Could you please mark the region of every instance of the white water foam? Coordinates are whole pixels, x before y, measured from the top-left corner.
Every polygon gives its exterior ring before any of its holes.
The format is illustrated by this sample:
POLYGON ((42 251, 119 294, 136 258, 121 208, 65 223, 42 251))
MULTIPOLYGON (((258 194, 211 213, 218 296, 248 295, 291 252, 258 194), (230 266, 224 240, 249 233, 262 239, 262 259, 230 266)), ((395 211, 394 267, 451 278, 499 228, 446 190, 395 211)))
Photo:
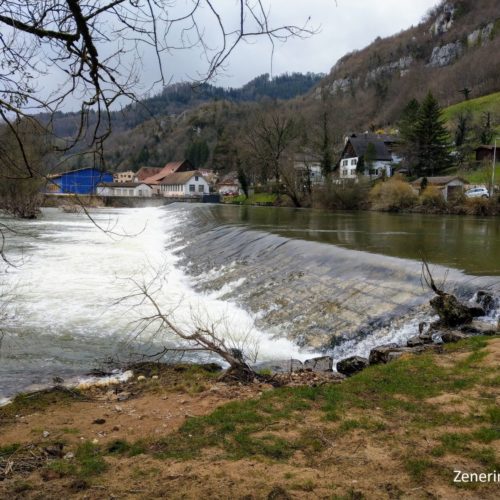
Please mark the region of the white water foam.
MULTIPOLYGON (((190 277, 178 266, 179 259, 175 254, 181 244, 175 233, 186 217, 185 211, 173 209, 142 208, 96 211, 93 215, 100 224, 112 228, 115 233, 132 235, 128 237, 115 236, 102 232, 85 216, 47 211, 44 218, 32 224, 37 232, 35 248, 31 248, 24 265, 10 272, 10 278, 24 284, 16 290, 16 318, 9 326, 21 335, 24 328, 38 331, 37 341, 43 342, 44 333, 51 333, 51 341, 68 336, 80 336, 83 343, 88 336, 128 340, 134 339, 171 345, 175 340, 172 336, 156 332, 156 325, 144 326, 140 319, 153 313, 153 308, 136 296, 121 300, 137 291, 137 284, 150 283, 156 301, 172 322, 187 332, 193 332, 195 326, 215 326, 228 344, 235 347, 258 346, 258 360, 295 357, 301 359, 309 357, 311 353, 302 353, 296 345, 285 339, 274 339, 269 333, 254 327, 255 317, 234 303, 222 300, 221 296, 242 283, 228 284, 217 292, 205 293, 196 292, 190 277), (153 281, 160 269, 160 277, 153 281)), ((36 349, 36 344, 25 349, 36 349)))

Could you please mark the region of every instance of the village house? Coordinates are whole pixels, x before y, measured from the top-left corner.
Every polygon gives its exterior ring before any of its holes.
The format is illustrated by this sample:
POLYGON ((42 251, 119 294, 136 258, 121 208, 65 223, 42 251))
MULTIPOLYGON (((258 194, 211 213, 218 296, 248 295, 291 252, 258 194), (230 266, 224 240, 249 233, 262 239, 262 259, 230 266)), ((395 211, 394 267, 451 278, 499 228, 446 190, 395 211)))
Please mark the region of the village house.
POLYGON ((148 184, 137 182, 104 182, 98 184, 96 190, 97 195, 105 197, 151 197, 153 194, 153 189, 148 184))
POLYGON ((235 172, 230 172, 222 177, 215 187, 216 191, 223 196, 237 196, 243 194, 241 188, 237 173, 235 172))
POLYGON ((150 185, 158 185, 168 176, 174 173, 187 172, 193 172, 196 170, 191 163, 187 160, 182 160, 184 161, 170 162, 168 163, 156 173, 142 180, 146 183, 150 185))
POLYGON ((313 185, 319 185, 324 183, 324 179, 321 166, 321 157, 312 153, 301 153, 294 156, 294 167, 298 174, 303 178, 306 183, 313 185))
POLYGON ((131 170, 128 171, 120 172, 113 173, 113 182, 123 183, 128 182, 134 182, 135 172, 131 170))
POLYGON ((394 168, 401 163, 401 159, 394 151, 394 147, 399 141, 398 137, 382 134, 375 134, 364 133, 360 134, 352 134, 346 138, 345 145, 339 162, 337 166, 337 174, 340 179, 357 179, 358 173, 371 178, 383 177, 381 176, 391 177, 394 172, 394 168))
POLYGON ((169 175, 157 184, 152 186, 155 193, 161 196, 168 197, 191 197, 195 196, 200 197, 210 192, 209 184, 199 171, 189 171, 185 172, 176 172, 169 175))
POLYGON ((153 176, 154 175, 158 174, 162 169, 161 167, 151 167, 143 166, 136 172, 134 178, 134 182, 142 182, 146 179, 153 176))
MULTIPOLYGON (((456 176, 440 176, 438 177, 427 177, 427 186, 434 186, 440 190, 445 201, 450 200, 459 196, 465 191, 466 181, 460 177, 456 176)), ((422 177, 410 183, 418 195, 422 190, 423 182, 424 178, 422 177)))

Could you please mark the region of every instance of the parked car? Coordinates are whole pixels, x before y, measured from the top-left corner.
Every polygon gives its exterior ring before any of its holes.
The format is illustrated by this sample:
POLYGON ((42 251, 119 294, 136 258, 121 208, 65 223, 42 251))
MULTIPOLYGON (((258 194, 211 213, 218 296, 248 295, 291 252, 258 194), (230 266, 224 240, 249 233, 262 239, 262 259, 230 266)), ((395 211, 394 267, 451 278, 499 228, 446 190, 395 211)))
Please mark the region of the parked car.
POLYGON ((476 187, 471 189, 470 189, 465 192, 465 196, 468 198, 489 198, 489 194, 488 190, 484 187, 476 187))

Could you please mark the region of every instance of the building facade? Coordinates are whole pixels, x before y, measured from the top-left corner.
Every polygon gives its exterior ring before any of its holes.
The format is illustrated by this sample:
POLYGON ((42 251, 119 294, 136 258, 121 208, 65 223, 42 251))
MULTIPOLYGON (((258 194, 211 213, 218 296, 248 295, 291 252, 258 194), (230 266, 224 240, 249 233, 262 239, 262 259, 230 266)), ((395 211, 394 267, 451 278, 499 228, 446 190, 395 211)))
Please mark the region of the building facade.
POLYGON ((95 194, 97 185, 103 182, 113 182, 113 175, 96 168, 89 167, 56 174, 49 175, 46 190, 47 194, 71 194, 90 195, 95 194))
POLYGON ((364 134, 353 134, 346 138, 345 145, 337 169, 339 179, 353 180, 358 178, 358 175, 363 175, 370 178, 387 177, 391 177, 394 172, 394 168, 401 163, 401 159, 394 151, 396 144, 400 141, 396 137, 387 135, 362 133, 364 134))
POLYGON ((153 194, 153 189, 148 185, 144 183, 128 182, 110 182, 108 183, 101 183, 97 185, 96 192, 97 195, 105 197, 111 197, 115 196, 120 197, 151 197, 153 194))

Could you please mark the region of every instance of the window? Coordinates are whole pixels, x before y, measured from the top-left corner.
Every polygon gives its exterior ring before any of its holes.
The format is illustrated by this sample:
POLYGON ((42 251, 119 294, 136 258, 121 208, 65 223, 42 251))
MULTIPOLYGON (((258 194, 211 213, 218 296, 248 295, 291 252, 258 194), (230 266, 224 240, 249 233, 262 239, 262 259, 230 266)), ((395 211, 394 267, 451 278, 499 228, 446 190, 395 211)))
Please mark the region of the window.
POLYGON ((201 183, 198 187, 199 192, 202 193, 204 192, 204 187, 201 183))
POLYGON ((351 160, 351 165, 357 165, 358 160, 357 159, 357 158, 351 160))
POLYGON ((195 181, 198 181, 199 179, 199 177, 197 176, 195 176, 195 181))
POLYGON ((189 192, 195 192, 195 186, 194 184, 190 184, 189 187, 189 192))

